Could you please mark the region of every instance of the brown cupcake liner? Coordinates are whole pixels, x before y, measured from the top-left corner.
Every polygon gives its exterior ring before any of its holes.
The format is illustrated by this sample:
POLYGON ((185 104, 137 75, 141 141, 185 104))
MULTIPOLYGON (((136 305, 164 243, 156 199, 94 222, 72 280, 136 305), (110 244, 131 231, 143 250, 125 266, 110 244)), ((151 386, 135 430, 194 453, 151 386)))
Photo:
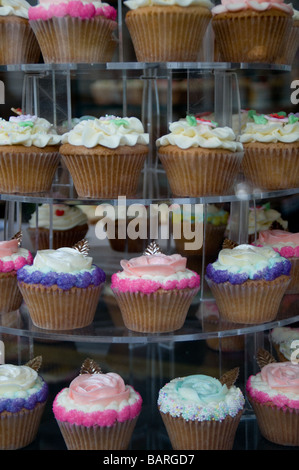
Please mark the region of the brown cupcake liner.
POLYGON ((103 285, 95 286, 90 286, 86 288, 81 288, 73 287, 68 290, 63 290, 56 286, 46 287, 39 284, 27 284, 20 281, 19 287, 29 311, 29 314, 34 325, 43 329, 62 330, 70 330, 87 326, 93 322, 101 291, 103 285))
POLYGON ((125 326, 132 331, 158 333, 175 331, 181 328, 185 321, 192 300, 199 290, 199 288, 178 289, 169 291, 161 289, 151 294, 145 294, 138 292, 121 292, 114 288, 113 291, 119 306, 125 326))
MULTIPOLYGON (((210 223, 207 223, 205 229, 205 256, 209 258, 214 257, 216 258, 218 253, 221 248, 225 233, 226 225, 214 225, 210 223)), ((181 238, 174 238, 175 245, 176 247, 176 251, 185 256, 196 255, 203 256, 203 246, 197 250, 185 250, 185 244, 194 242, 194 239, 189 240, 184 237, 183 230, 183 225, 182 223, 181 232, 181 238)), ((195 231, 195 223, 191 223, 190 229, 193 234, 195 231)), ((202 226, 203 235, 204 237, 204 226, 202 226)))
POLYGON ((118 27, 116 22, 102 17, 98 17, 90 19, 81 19, 68 16, 66 17, 55 17, 48 20, 33 20, 29 22, 35 34, 41 50, 43 57, 45 63, 94 63, 107 62, 111 61, 114 52, 117 44, 116 38, 113 36, 113 32, 118 27))
POLYGON ((15 17, 16 16, 7 16, 0 18, 0 32, 1 42, 3 45, 0 50, 0 65, 15 64, 20 64, 35 63, 39 61, 40 53, 40 49, 34 34, 27 19, 15 17))
POLYGON ((299 292, 299 258, 293 257, 292 258, 288 258, 291 263, 291 269, 290 274, 291 278, 290 283, 286 291, 286 294, 298 294, 299 292))
POLYGON ((244 157, 242 161, 242 167, 246 180, 256 188, 267 190, 279 190, 299 187, 299 142, 289 143, 273 144, 254 143, 244 144, 244 157))
POLYGON ((54 151, 52 153, 41 148, 39 153, 27 151, 25 147, 24 152, 19 148, 8 147, 4 150, 1 146, 0 155, 0 192, 5 193, 35 193, 49 191, 51 187, 54 176, 59 163, 59 153, 54 151))
POLYGON ((169 414, 160 412, 162 419, 167 431, 173 450, 231 450, 233 447, 235 436, 243 411, 241 409, 235 417, 228 416, 222 421, 211 420, 209 421, 187 421, 181 417, 173 417, 169 414))
POLYGON ((27 410, 23 408, 20 412, 13 413, 5 411, 0 414, 0 450, 13 450, 25 447, 34 441, 36 437, 46 402, 44 402, 36 405, 33 410, 27 410))
POLYGON ((171 61, 178 62, 197 62, 205 32, 212 16, 208 8, 192 6, 188 7, 172 6, 151 6, 129 11, 126 15, 125 20, 127 26, 132 40, 136 56, 138 62, 166 62, 171 61))
POLYGON ((225 13, 213 16, 212 24, 215 35, 215 40, 219 49, 222 61, 233 62, 261 62, 270 63, 275 62, 283 46, 284 48, 292 25, 292 16, 286 13, 272 10, 270 11, 260 12, 256 13, 247 11, 243 12, 225 13))
POLYGON ((61 432, 68 450, 127 450, 138 418, 138 416, 134 418, 121 423, 117 422, 113 425, 109 427, 95 426, 89 426, 91 427, 64 422, 57 420, 61 432))
MULTIPOLYGON (((84 224, 65 230, 53 230, 53 249, 57 249, 63 247, 71 247, 78 242, 82 240, 85 236, 88 230, 88 224, 84 224)), ((45 228, 27 228, 34 250, 42 250, 49 249, 50 230, 45 228)))
POLYGON ((277 63, 282 64, 292 65, 295 59, 298 48, 299 42, 299 22, 297 19, 295 22, 294 20, 285 45, 284 43, 282 48, 281 46, 281 50, 276 61, 277 63))
POLYGON ((18 309, 21 305, 23 300, 22 296, 18 287, 17 279, 17 275, 16 270, 8 273, 0 273, 0 314, 14 311, 18 309))
POLYGON ((209 149, 194 148, 183 150, 173 146, 166 146, 158 148, 158 154, 165 170, 171 191, 175 196, 182 197, 196 197, 212 195, 223 195, 233 191, 233 186, 240 169, 243 153, 239 152, 229 152, 216 149, 215 150, 209 149))
POLYGON ((256 400, 249 396, 248 398, 253 408, 260 431, 263 437, 269 441, 279 445, 290 446, 299 446, 299 410, 297 409, 288 408, 282 409, 269 402, 262 404, 256 400))
POLYGON ((75 188, 79 196, 84 197, 107 198, 117 197, 124 194, 128 197, 136 195, 140 176, 148 151, 147 147, 143 145, 137 146, 135 154, 130 147, 125 146, 114 149, 103 149, 96 147, 91 153, 73 154, 66 154, 68 149, 64 150, 64 146, 62 146, 61 151, 65 163, 73 179, 75 188))
POLYGON ((271 321, 275 319, 277 315, 281 301, 290 281, 290 276, 283 275, 271 281, 257 280, 249 280, 241 284, 237 284, 233 285, 228 282, 218 284, 206 277, 207 282, 215 299, 219 312, 221 318, 233 323, 250 324, 259 324, 271 321))

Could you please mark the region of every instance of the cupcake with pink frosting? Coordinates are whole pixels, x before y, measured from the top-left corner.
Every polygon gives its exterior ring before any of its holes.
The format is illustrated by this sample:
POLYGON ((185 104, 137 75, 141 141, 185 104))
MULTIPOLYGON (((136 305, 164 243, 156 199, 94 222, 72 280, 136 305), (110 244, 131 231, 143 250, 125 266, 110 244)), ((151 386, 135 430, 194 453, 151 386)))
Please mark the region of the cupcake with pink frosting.
POLYGON ((98 365, 92 359, 86 359, 81 367, 80 374, 70 383, 69 387, 60 391, 53 402, 53 411, 68 450, 127 450, 142 406, 142 399, 139 393, 135 391, 133 387, 125 383, 121 376, 114 372, 102 373, 98 365))
POLYGON ((41 49, 44 61, 47 63, 67 63, 71 62, 80 63, 93 63, 108 62, 112 59, 117 43, 116 37, 114 33, 117 27, 116 17, 117 13, 114 7, 100 1, 72 0, 40 0, 38 5, 30 8, 28 13, 30 25, 34 32, 41 49))
POLYGON ((290 361, 284 362, 275 362, 275 359, 265 351, 261 350, 258 353, 258 361, 261 371, 255 375, 250 376, 246 385, 246 390, 249 401, 252 406, 255 413, 260 431, 264 438, 276 444, 290 446, 299 446, 299 363, 290 361))
POLYGON ((287 42, 292 26, 293 9, 291 4, 287 4, 282 0, 258 0, 254 1, 250 0, 221 0, 222 3, 212 8, 212 25, 215 35, 215 41, 220 53, 220 57, 222 61, 233 62, 274 62, 278 57, 287 42))
POLYGON ((161 252, 159 247, 153 241, 142 256, 121 261, 122 271, 112 275, 111 286, 121 311, 125 325, 128 329, 139 332, 168 332, 180 329, 184 324, 191 302, 199 290, 200 284, 200 275, 186 268, 187 258, 177 254, 167 256, 161 252))
POLYGON ((275 230, 266 230, 259 233, 259 236, 255 244, 259 246, 270 246, 283 257, 288 259, 291 263, 291 269, 290 273, 291 277, 291 280, 286 292, 288 294, 295 294, 299 293, 299 233, 293 233, 286 231, 277 229, 275 230))
POLYGON ((27 265, 31 265, 33 261, 33 255, 26 249, 21 247, 21 233, 19 233, 12 240, 0 242, 0 313, 10 312, 18 309, 21 305, 23 300, 17 284, 17 271, 27 265))

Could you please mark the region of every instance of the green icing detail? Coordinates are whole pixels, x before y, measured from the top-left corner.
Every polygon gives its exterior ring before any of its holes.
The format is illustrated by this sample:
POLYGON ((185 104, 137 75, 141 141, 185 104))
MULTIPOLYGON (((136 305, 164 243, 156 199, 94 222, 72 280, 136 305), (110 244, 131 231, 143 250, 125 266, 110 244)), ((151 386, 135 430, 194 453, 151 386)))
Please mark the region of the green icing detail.
POLYGON ((186 118, 186 120, 190 126, 197 126, 197 121, 194 115, 187 115, 186 118))
POLYGON ((262 115, 259 116, 255 115, 253 117, 254 121, 256 124, 260 124, 263 125, 268 123, 268 120, 262 115))
POLYGON ((211 120, 211 122, 216 128, 218 125, 218 123, 214 121, 211 120))
POLYGON ((281 111, 277 113, 277 115, 282 116, 286 116, 287 115, 286 112, 282 111, 281 111))
POLYGON ((253 119, 256 114, 256 111, 254 110, 249 110, 248 113, 248 117, 252 119, 253 119))
POLYGON ((299 120, 298 117, 297 117, 293 115, 289 115, 288 118, 288 122, 289 124, 293 124, 299 120))
POLYGON ((129 126, 129 122, 127 120, 123 119, 117 119, 113 120, 113 121, 116 126, 120 126, 123 125, 124 127, 129 126))
POLYGON ((22 127, 33 127, 34 125, 35 124, 31 121, 22 121, 24 122, 19 122, 19 126, 22 127))

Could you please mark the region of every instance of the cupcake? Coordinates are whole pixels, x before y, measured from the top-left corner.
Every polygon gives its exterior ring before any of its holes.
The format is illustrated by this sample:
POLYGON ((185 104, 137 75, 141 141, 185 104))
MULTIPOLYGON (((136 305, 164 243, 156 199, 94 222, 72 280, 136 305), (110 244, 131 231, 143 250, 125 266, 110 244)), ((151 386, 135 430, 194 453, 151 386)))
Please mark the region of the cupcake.
POLYGON ((114 372, 102 373, 98 365, 92 359, 86 359, 81 368, 80 373, 70 384, 68 388, 61 390, 55 398, 53 405, 53 412, 68 450, 127 450, 142 406, 142 399, 139 393, 130 385, 126 385, 121 376, 114 372))
POLYGON ((114 7, 100 1, 91 2, 76 0, 57 0, 53 1, 45 0, 40 0, 38 6, 32 6, 29 10, 29 23, 37 38, 43 57, 45 63, 98 63, 111 61, 113 55, 117 44, 116 38, 114 34, 117 28, 116 17, 117 13, 114 7))
POLYGON ((32 443, 36 437, 42 416, 48 396, 48 387, 46 383, 38 373, 42 360, 40 356, 23 365, 1 364, 0 367, 0 450, 13 450, 25 447, 32 443))
POLYGON ((211 11, 212 3, 208 0, 189 0, 185 2, 181 0, 174 0, 170 2, 154 0, 130 0, 123 2, 130 10, 126 13, 125 22, 128 28, 133 44, 136 56, 138 62, 197 62, 205 33, 211 18, 211 11))
POLYGON ((45 119, 35 116, 21 114, 17 116, 11 116, 8 121, 0 118, 0 193, 36 193, 50 190, 54 176, 60 160, 59 153, 59 146, 61 138, 54 130, 51 124, 45 119))
POLYGON ((242 2, 238 2, 238 0, 222 0, 220 5, 215 6, 212 10, 212 25, 215 36, 215 41, 220 53, 220 60, 226 62, 257 62, 271 63, 275 61, 279 55, 281 48, 285 46, 291 29, 293 10, 292 5, 285 4, 282 0, 268 0, 265 2, 261 0, 254 1, 246 0, 242 2))
POLYGON ((42 204, 37 211, 32 214, 29 222, 29 226, 28 230, 33 246, 37 250, 44 250, 50 248, 50 234, 52 237, 52 248, 56 249, 67 246, 71 247, 84 238, 88 230, 87 216, 76 206, 72 206, 65 204, 42 204), (53 229, 51 234, 50 226, 53 229))
POLYGON ((44 329, 61 330, 70 330, 87 326, 93 321, 98 303, 102 287, 105 280, 105 273, 98 267, 92 264, 92 258, 87 255, 86 242, 79 243, 73 248, 66 247, 55 250, 42 250, 38 251, 31 266, 25 266, 17 272, 18 284, 28 309, 33 325, 44 329))
POLYGON ((297 358, 296 349, 299 344, 299 329, 290 327, 276 327, 271 330, 270 335, 269 334, 271 343, 274 347, 278 357, 279 362, 292 361, 296 356, 297 358))
POLYGON ((17 310, 21 305, 23 299, 18 287, 17 278, 17 273, 23 266, 32 264, 33 260, 32 254, 26 249, 21 247, 22 235, 20 231, 13 239, 6 241, 1 241, 0 244, 0 313, 5 313, 17 310))
POLYGON ((168 256, 162 253, 154 241, 149 246, 143 255, 129 260, 121 260, 123 271, 113 274, 111 280, 111 287, 120 308, 125 326, 132 331, 158 333, 174 331, 180 329, 184 323, 192 300, 200 289, 200 275, 186 268, 186 259, 178 254, 168 256))
POLYGON ((299 233, 292 233, 282 230, 277 229, 275 230, 269 230, 261 231, 257 240, 254 245, 261 246, 270 246, 282 256, 288 259, 291 263, 291 280, 289 285, 286 291, 287 294, 299 294, 299 233))
POLYGON ((136 194, 141 173, 148 152, 149 134, 145 133, 141 121, 134 117, 124 119, 112 116, 105 116, 98 119, 81 121, 69 132, 63 135, 60 150, 64 162, 72 176, 75 188, 79 196, 83 197, 106 198, 112 198, 121 195, 132 196, 136 194))
POLYGON ((174 196, 185 197, 196 197, 212 195, 223 195, 233 191, 233 185, 241 165, 243 145, 236 141, 235 133, 228 127, 220 127, 213 121, 198 119, 194 116, 188 116, 170 124, 170 133, 157 139, 158 155, 164 167, 171 190, 174 196))
POLYGON ((0 65, 35 63, 39 61, 40 53, 40 49, 37 41, 28 21, 28 12, 30 5, 27 1, 23 0, 14 1, 12 0, 6 0, 5 2, 1 2, 0 11, 0 36, 1 40, 0 57, 0 65))
POLYGON ((193 375, 172 380, 159 390, 158 407, 172 445, 174 450, 232 450, 235 436, 244 408, 244 397, 240 389, 234 385, 239 370, 237 368, 228 372, 218 379, 205 375, 193 375))
POLYGON ((248 399, 255 413, 260 432, 265 439, 276 444, 288 446, 299 446, 299 366, 298 362, 276 362, 272 356, 264 351, 258 351, 257 357, 261 370, 255 375, 251 375, 246 384, 246 391, 248 399))
POLYGON ((258 247, 244 244, 229 248, 225 248, 220 251, 217 260, 206 267, 206 279, 217 304, 221 318, 233 323, 258 324, 274 320, 277 314, 283 296, 290 282, 290 273, 291 265, 290 261, 282 257, 270 247, 258 247))
POLYGON ((251 115, 252 119, 247 125, 240 137, 240 142, 242 142, 244 147, 244 157, 242 163, 242 169, 246 179, 254 188, 266 190, 279 190, 299 187, 299 126, 298 117, 291 114, 287 116, 285 112, 281 112, 267 115, 257 115, 254 110, 251 115))

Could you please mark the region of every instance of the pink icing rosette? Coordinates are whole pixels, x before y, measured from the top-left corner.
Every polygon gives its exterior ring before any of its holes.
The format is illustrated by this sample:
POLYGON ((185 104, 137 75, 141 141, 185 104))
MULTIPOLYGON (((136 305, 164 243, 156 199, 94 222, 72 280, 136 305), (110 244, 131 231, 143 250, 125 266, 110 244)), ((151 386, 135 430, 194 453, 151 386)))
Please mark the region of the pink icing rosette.
POLYGON ((278 391, 285 392, 289 392, 299 394, 299 364, 294 364, 290 362, 283 362, 281 363, 272 363, 267 365, 262 368, 261 373, 262 380, 267 383, 270 388, 278 391))
POLYGON ((104 407, 113 402, 117 402, 118 404, 123 400, 128 400, 130 393, 129 388, 125 386, 123 379, 118 374, 114 373, 100 374, 83 374, 75 378, 71 383, 69 387, 69 397, 74 400, 75 403, 82 404, 99 404, 104 407))
POLYGON ((101 7, 96 7, 91 3, 85 4, 81 1, 77 0, 68 1, 58 0, 59 1, 47 2, 40 2, 41 5, 30 7, 28 12, 29 20, 41 20, 46 21, 54 17, 63 17, 68 16, 85 20, 91 19, 97 16, 102 16, 108 19, 116 20, 117 13, 115 8, 109 5, 104 5, 101 7))
POLYGON ((12 260, 3 258, 8 258, 13 255, 18 253, 18 249, 19 243, 17 239, 12 239, 12 240, 0 242, 0 272, 5 273, 18 270, 19 269, 26 265, 31 265, 33 262, 33 257, 29 251, 26 258, 23 256, 19 256, 12 260))
POLYGON ((274 250, 280 253, 280 255, 286 258, 299 257, 299 233, 291 233, 286 231, 280 230, 266 230, 259 233, 259 237, 256 244, 267 245, 272 245, 282 244, 286 245, 279 248, 274 246, 273 247, 274 250), (295 246, 289 246, 293 244, 295 246))
POLYGON ((223 13, 228 11, 232 12, 237 11, 247 10, 248 9, 256 11, 265 11, 273 8, 276 9, 281 10, 288 13, 293 14, 293 10, 292 5, 288 5, 284 3, 284 0, 266 0, 268 1, 260 0, 222 0, 220 5, 215 6, 212 10, 212 14, 216 14, 223 13))
POLYGON ((185 258, 178 254, 176 254, 169 256, 162 254, 157 255, 149 256, 142 256, 134 258, 130 260, 122 260, 120 263, 124 271, 125 272, 130 275, 141 276, 147 274, 155 276, 156 275, 169 276, 177 272, 186 270, 186 258, 185 258))

